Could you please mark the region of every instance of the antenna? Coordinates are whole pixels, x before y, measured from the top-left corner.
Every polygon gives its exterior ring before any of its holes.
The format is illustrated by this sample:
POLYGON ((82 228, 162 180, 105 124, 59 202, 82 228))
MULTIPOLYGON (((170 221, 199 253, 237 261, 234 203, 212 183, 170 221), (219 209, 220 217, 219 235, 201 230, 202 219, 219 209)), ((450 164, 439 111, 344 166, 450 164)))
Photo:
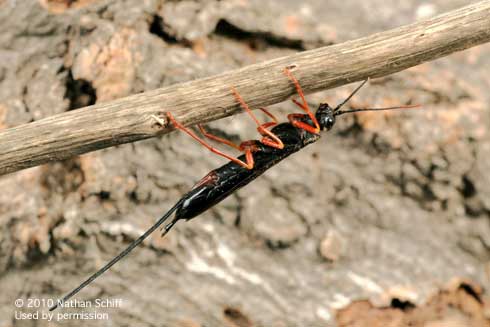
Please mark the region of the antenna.
POLYGON ((369 81, 369 78, 368 78, 362 82, 349 96, 338 105, 334 109, 334 116, 338 116, 347 113, 351 113, 365 111, 381 111, 386 110, 405 109, 409 109, 421 107, 422 106, 418 104, 416 105, 407 105, 391 107, 377 108, 368 108, 356 109, 344 110, 340 110, 340 108, 344 105, 369 81))
MULTIPOLYGON (((141 243, 154 231, 168 219, 173 213, 180 206, 182 201, 178 201, 174 206, 151 227, 143 234, 139 238, 134 241, 124 250, 110 261, 103 267, 96 272, 65 296, 61 299, 58 299, 54 305, 48 309, 53 312, 60 304, 62 306, 64 302, 71 298, 101 275, 110 268, 116 263, 127 255, 136 247, 141 243)), ((162 237, 173 227, 179 218, 176 218, 166 225, 162 234, 162 237)))
POLYGON ((418 108, 422 105, 418 104, 416 105, 407 105, 391 107, 377 108, 369 108, 357 109, 343 110, 339 110, 334 112, 334 115, 337 116, 347 113, 351 113, 363 111, 379 111, 388 110, 405 109, 409 109, 418 108))
POLYGON ((338 110, 354 96, 369 80, 369 78, 368 78, 362 82, 352 93, 335 108, 334 107, 334 112, 336 112, 338 110))

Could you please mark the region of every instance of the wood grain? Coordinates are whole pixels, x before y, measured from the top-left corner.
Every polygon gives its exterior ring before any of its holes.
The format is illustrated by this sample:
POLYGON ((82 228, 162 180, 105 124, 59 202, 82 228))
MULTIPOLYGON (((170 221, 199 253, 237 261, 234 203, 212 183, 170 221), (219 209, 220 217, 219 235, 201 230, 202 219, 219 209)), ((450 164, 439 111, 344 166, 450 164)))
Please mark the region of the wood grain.
POLYGON ((37 121, 0 131, 0 175, 52 161, 59 160, 119 144, 150 138, 171 131, 171 127, 160 127, 150 115, 161 115, 170 110, 178 120, 187 125, 215 120, 241 111, 230 91, 230 87, 234 85, 252 108, 282 102, 295 93, 294 87, 282 72, 286 66, 295 66, 294 74, 299 80, 306 94, 365 79, 384 76, 486 42, 490 40, 490 1, 482 1, 430 19, 344 43, 303 52, 246 67, 219 75, 159 89, 59 114, 37 121))

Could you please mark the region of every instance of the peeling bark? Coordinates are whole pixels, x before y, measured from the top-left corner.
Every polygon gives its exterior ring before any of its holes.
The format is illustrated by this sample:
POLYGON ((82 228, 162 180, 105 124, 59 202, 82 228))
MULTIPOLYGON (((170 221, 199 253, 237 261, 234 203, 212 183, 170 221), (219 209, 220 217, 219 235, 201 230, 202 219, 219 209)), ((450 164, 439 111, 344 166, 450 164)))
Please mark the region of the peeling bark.
MULTIPOLYGON (((104 309, 113 325, 235 326, 390 325, 436 326, 452 323, 479 326, 488 326, 488 250, 490 245, 488 169, 489 81, 490 46, 484 45, 388 77, 376 79, 349 103, 354 107, 375 107, 409 103, 422 103, 424 111, 361 114, 339 119, 335 129, 315 144, 282 163, 226 201, 191 222, 179 224, 164 240, 156 235, 78 296, 79 300, 122 298, 121 308, 104 309)), ((100 1, 59 2, 67 8, 55 14, 37 1, 0 2, 0 127, 7 128, 77 108, 78 104, 109 99, 216 74, 293 53, 297 48, 262 39, 265 34, 277 39, 300 40, 302 45, 339 43, 466 5, 467 1, 433 1, 422 6, 415 0, 406 3, 350 0, 329 3, 321 0, 224 2, 220 1, 100 1), (215 26, 221 19, 247 33, 247 38, 231 37, 215 26), (174 41, 166 40, 150 30, 157 15, 174 41), (180 17, 195 17, 210 26, 182 24, 180 17)), ((13 302, 18 298, 58 298, 106 262, 149 226, 204 174, 224 162, 208 153, 184 134, 174 134, 90 153, 83 156, 21 171, 0 178, 0 325, 47 326, 47 321, 15 320, 13 302)), ((212 123, 210 128, 234 139, 257 138, 252 122, 242 116, 212 123)), ((314 105, 326 100, 335 105, 352 90, 350 86, 310 95, 307 100, 314 105)), ((279 118, 296 109, 285 103, 270 108, 279 118)), ((70 320, 69 326, 100 326, 106 322, 70 320)))

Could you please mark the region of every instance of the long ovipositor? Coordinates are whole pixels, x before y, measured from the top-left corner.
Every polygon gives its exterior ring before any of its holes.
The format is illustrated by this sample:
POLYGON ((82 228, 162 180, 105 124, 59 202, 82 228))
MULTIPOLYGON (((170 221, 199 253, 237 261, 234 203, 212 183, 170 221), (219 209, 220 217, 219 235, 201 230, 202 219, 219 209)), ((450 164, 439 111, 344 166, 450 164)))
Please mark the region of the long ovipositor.
POLYGON ((344 101, 333 109, 326 103, 320 104, 315 114, 310 111, 298 82, 286 68, 285 72, 294 84, 302 100, 302 104, 293 100, 306 114, 300 114, 296 113, 288 115, 289 123, 278 124, 274 116, 265 109, 261 109, 275 121, 260 124, 236 90, 232 89, 236 98, 257 124, 259 133, 264 137, 260 140, 244 141, 238 146, 228 141, 208 133, 200 126, 201 131, 207 137, 233 147, 245 153, 237 158, 231 157, 214 148, 176 121, 170 113, 166 113, 176 128, 183 130, 213 152, 229 159, 230 162, 212 171, 205 176, 148 230, 102 268, 88 278, 76 288, 55 303, 50 309, 50 312, 60 306, 101 275, 130 252, 152 233, 163 224, 175 213, 174 217, 163 229, 162 237, 181 219, 188 220, 194 218, 221 201, 240 188, 248 184, 267 170, 285 158, 306 146, 317 141, 320 137, 320 131, 329 130, 334 126, 337 116, 352 112, 412 108, 418 106, 403 106, 397 107, 343 110, 339 109, 365 84, 366 80, 352 92, 344 101))

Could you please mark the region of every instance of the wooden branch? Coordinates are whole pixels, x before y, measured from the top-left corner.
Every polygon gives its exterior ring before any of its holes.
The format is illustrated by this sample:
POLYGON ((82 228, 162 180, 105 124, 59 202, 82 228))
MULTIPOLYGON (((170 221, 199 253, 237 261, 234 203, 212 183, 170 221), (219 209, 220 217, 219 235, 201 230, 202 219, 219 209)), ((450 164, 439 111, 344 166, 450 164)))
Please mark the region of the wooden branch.
POLYGON ((294 73, 306 93, 332 88, 371 77, 380 77, 486 42, 490 40, 490 0, 487 0, 426 20, 352 41, 313 50, 257 64, 215 76, 159 89, 55 115, 38 121, 0 131, 0 175, 52 161, 64 159, 84 153, 124 143, 132 142, 169 132, 171 128, 159 126, 150 115, 164 116, 164 111, 171 111, 178 120, 186 125, 215 120, 241 111, 229 89, 234 85, 251 107, 265 106, 283 101, 295 93, 294 87, 283 73, 285 66, 295 66, 294 73))

